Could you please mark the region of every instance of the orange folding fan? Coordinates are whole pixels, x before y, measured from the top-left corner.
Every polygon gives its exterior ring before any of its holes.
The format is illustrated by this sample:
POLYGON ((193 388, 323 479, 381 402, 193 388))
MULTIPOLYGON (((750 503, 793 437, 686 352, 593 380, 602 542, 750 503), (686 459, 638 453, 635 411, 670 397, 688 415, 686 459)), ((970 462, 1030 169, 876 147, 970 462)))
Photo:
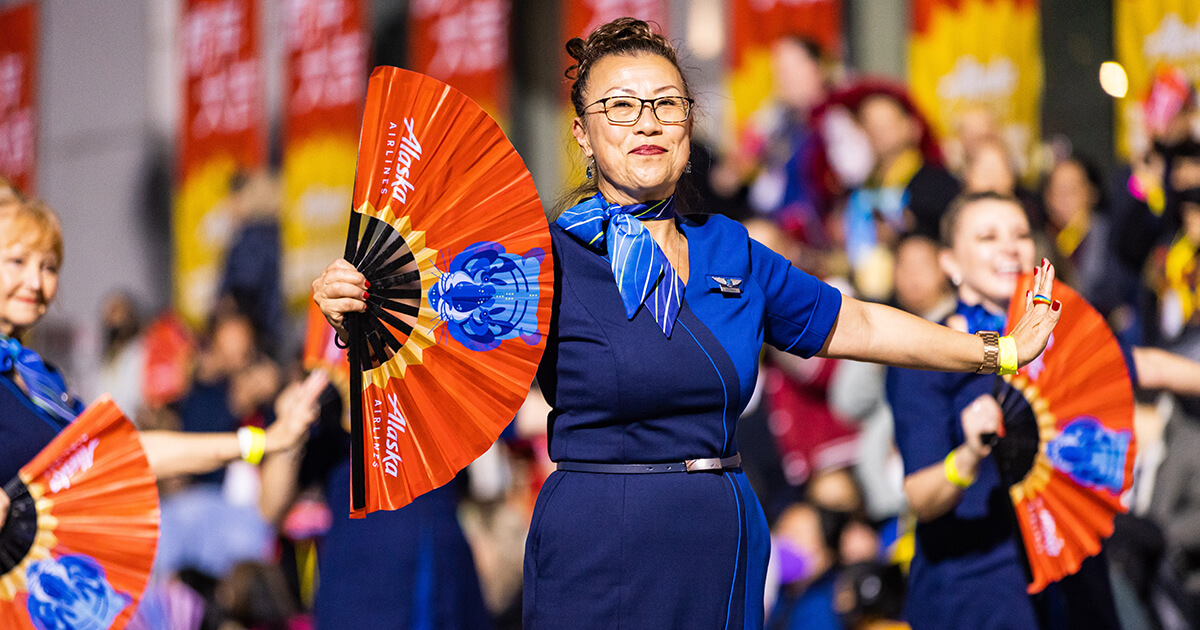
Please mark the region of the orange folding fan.
POLYGON ((499 127, 471 99, 433 78, 391 67, 378 67, 371 75, 363 120, 346 257, 369 281, 368 312, 348 316, 352 438, 352 517, 380 509, 396 509, 449 480, 493 443, 523 402, 543 351, 551 312, 553 270, 548 225, 530 173, 499 127))
POLYGON ((66 628, 123 629, 140 601, 155 557, 159 532, 159 504, 156 482, 135 429, 107 395, 83 412, 4 487, 12 503, 0 539, 0 628, 39 630, 66 628))
MULTIPOLYGON (((1133 429, 1134 402, 1131 381, 1121 349, 1102 316, 1071 288, 1056 282, 1053 296, 1062 303, 1062 315, 1043 354, 1012 376, 1003 377, 1020 396, 1000 394, 1005 431, 995 450, 1002 477, 1008 484, 1029 567, 1031 594, 1078 570, 1085 559, 1099 552, 1102 540, 1112 534, 1114 515, 1126 511, 1120 496, 1130 488, 1136 448, 1133 429)), ((1031 275, 1021 281, 1011 303, 1008 320, 1013 326, 1025 311, 1025 293, 1032 285, 1031 275)))

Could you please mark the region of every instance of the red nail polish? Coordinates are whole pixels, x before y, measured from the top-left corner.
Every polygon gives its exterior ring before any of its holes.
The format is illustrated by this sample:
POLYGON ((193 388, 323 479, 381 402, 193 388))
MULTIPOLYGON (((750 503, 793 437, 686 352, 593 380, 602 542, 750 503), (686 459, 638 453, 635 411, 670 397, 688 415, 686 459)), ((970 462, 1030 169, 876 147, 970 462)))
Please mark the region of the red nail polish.
POLYGON ((363 292, 362 297, 365 300, 369 298, 369 293, 367 292, 363 292))
POLYGON ((1033 273, 1035 277, 1038 273, 1039 269, 1037 268, 1035 268, 1033 272, 1033 273))
POLYGON ((1055 300, 1051 308, 1051 310, 1056 312, 1060 310, 1061 308, 1061 302, 1055 300))
POLYGON ((369 289, 371 285, 370 281, 366 279, 365 284, 365 288, 369 289))

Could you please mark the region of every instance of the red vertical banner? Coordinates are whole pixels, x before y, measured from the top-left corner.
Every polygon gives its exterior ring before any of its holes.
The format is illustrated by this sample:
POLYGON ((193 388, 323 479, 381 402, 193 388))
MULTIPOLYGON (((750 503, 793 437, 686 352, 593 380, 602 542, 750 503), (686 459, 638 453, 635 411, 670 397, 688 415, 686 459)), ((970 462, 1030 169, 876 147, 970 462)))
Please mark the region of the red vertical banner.
POLYGON ((492 117, 503 125, 507 118, 509 79, 509 55, 511 0, 413 0, 410 7, 410 68, 440 80, 461 91, 477 103, 492 117))
POLYGON ((287 73, 282 174, 284 194, 282 221, 284 293, 294 312, 299 312, 310 299, 311 283, 328 262, 343 256, 348 217, 352 198, 359 129, 367 82, 369 38, 365 0, 287 0, 284 5, 287 73))
POLYGON ((732 32, 731 37, 729 88, 732 97, 731 120, 733 129, 740 130, 751 115, 761 107, 770 96, 772 90, 771 49, 774 41, 787 36, 802 36, 818 43, 826 54, 836 57, 841 57, 843 47, 842 0, 809 0, 802 2, 791 0, 730 0, 732 32))
POLYGON ((178 138, 178 173, 174 219, 174 278, 176 305, 187 319, 196 324, 208 314, 217 289, 226 245, 229 239, 232 219, 226 204, 231 176, 237 171, 261 167, 265 162, 265 137, 263 73, 257 37, 257 18, 254 0, 184 0, 180 37, 184 91, 178 138))
POLYGON ((37 134, 36 103, 38 40, 38 11, 36 3, 30 2, 0 11, 0 175, 9 179, 18 189, 28 193, 32 192, 36 177, 36 138, 37 134))
MULTIPOLYGON (((632 17, 649 22, 656 31, 669 37, 670 0, 572 0, 563 4, 563 39, 558 44, 563 72, 576 62, 565 51, 565 42, 576 37, 585 38, 598 27, 619 17, 632 17)), ((564 181, 578 183, 584 176, 585 162, 570 131, 572 121, 576 115, 570 100, 570 81, 564 78, 563 83, 562 99, 566 105, 562 113, 559 127, 565 135, 560 144, 566 152, 562 159, 564 181)))

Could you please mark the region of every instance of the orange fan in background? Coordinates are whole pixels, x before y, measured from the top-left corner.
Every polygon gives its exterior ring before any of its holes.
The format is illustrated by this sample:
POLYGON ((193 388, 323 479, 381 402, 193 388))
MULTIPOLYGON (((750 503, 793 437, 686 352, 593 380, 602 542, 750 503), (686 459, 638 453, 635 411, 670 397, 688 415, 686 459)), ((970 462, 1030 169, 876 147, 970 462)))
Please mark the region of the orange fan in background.
POLYGON ((302 361, 304 369, 310 371, 318 369, 325 370, 331 382, 342 396, 344 400, 348 400, 350 374, 346 349, 338 346, 336 342, 336 331, 328 324, 316 303, 310 300, 307 311, 305 341, 302 361))
POLYGON ((545 215, 529 172, 496 123, 465 95, 430 77, 390 67, 378 67, 371 75, 363 120, 346 256, 369 280, 367 313, 347 315, 351 385, 352 461, 351 516, 360 517, 373 510, 401 508, 421 494, 450 481, 456 473, 489 448, 523 402, 545 346, 553 289, 551 243, 545 215))
POLYGON ((83 412, 4 487, 12 502, 0 539, 0 629, 124 629, 140 599, 155 557, 159 532, 159 504, 155 477, 144 454, 136 430, 107 395, 83 412))
MULTIPOLYGON (((1013 376, 1003 377, 1010 384, 998 395, 1004 412, 1005 433, 994 449, 1004 482, 1008 484, 1029 567, 1031 594, 1078 570, 1085 559, 1099 552, 1102 540, 1112 534, 1114 514, 1127 511, 1120 498, 1131 486, 1135 449, 1133 426, 1134 401, 1131 382, 1122 351, 1102 316, 1074 291, 1061 283, 1054 284, 1054 298, 1062 302, 1062 315, 1043 354, 1013 376), (1014 390, 1022 396, 1006 395, 1014 390)), ((1016 323, 1025 311, 1025 293, 1032 285, 1032 276, 1024 278, 1012 300, 1007 322, 1016 323)))

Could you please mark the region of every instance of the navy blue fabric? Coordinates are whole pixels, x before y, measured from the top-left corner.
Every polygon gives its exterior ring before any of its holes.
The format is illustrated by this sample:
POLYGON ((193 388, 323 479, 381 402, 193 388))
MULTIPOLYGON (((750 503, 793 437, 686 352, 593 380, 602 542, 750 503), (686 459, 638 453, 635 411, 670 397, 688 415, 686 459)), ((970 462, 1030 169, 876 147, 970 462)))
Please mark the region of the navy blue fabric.
POLYGON ((811 584, 800 594, 781 594, 775 605, 768 622, 770 630, 841 630, 845 627, 834 607, 835 590, 837 575, 836 571, 829 571, 811 584))
POLYGON ((0 484, 6 483, 18 475, 19 470, 49 444, 62 428, 61 424, 42 410, 36 407, 9 377, 0 375, 0 484))
MULTIPOLYGON (((1038 628, 1038 624, 1032 602, 1026 592, 1026 580, 1012 518, 1011 501, 993 459, 989 457, 981 463, 975 483, 965 490, 960 501, 952 511, 932 521, 918 524, 905 615, 914 630, 929 628, 1038 628)), ((992 394, 1000 377, 993 375, 957 374, 890 368, 887 377, 887 392, 895 423, 895 437, 907 475, 943 461, 947 454, 965 441, 960 419, 962 410, 981 395, 992 394)), ((960 304, 957 313, 967 318, 969 331, 1004 329, 1004 318, 960 304)))
MULTIPOLYGON (((810 356, 822 347, 840 309, 840 294, 751 240, 742 226, 722 217, 691 216, 678 220, 689 246, 689 277, 676 326, 668 338, 644 309, 628 320, 606 259, 552 225, 557 282, 554 315, 539 375, 542 390, 551 406, 549 444, 551 459, 615 463, 665 462, 700 457, 723 457, 736 453, 735 422, 752 394, 762 342, 810 356), (739 279, 740 292, 724 293, 707 276, 739 279)), ((553 472, 539 495, 526 548, 524 618, 526 630, 550 628, 762 628, 763 594, 769 538, 765 517, 743 472, 631 475, 553 472)))
POLYGON ((320 580, 314 603, 316 628, 362 630, 380 628, 403 630, 486 630, 492 626, 482 595, 471 551, 457 521, 457 501, 452 484, 431 491, 400 510, 375 512, 362 519, 349 519, 350 505, 350 436, 341 428, 341 405, 327 405, 308 442, 301 470, 301 485, 320 485, 333 516, 331 527, 319 544, 318 565, 320 580))
MULTIPOLYGON (((229 406, 229 382, 226 378, 212 382, 195 382, 190 390, 180 403, 180 427, 182 431, 200 433, 224 433, 237 431, 241 423, 229 406)), ((197 483, 222 484, 226 475, 223 467, 211 472, 193 476, 192 480, 197 483)))

